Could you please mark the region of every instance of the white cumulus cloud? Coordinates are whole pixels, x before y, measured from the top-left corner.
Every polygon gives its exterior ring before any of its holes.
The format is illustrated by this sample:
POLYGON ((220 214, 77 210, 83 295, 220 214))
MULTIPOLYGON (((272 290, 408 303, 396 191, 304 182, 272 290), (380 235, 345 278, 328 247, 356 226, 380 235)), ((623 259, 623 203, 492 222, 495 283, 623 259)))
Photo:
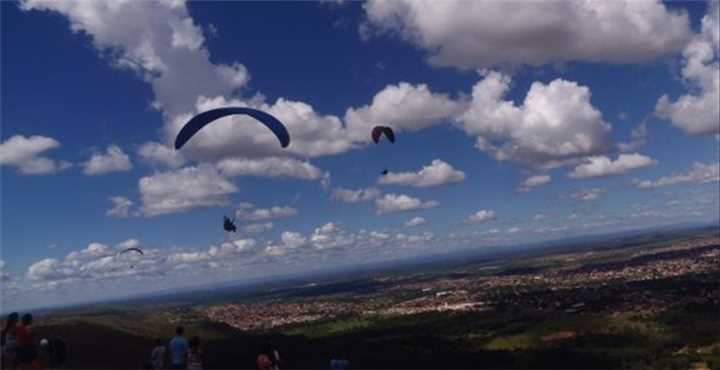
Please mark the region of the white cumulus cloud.
POLYGON ((439 159, 434 159, 429 166, 425 166, 417 172, 390 172, 378 179, 378 184, 391 185, 404 185, 418 187, 431 187, 460 182, 464 180, 466 176, 464 172, 455 169, 449 164, 439 159))
POLYGON ((661 177, 655 180, 635 180, 635 186, 641 189, 648 189, 679 184, 682 183, 708 183, 720 181, 720 163, 707 163, 697 162, 693 164, 692 168, 684 172, 677 172, 670 175, 661 177))
POLYGON ((525 3, 520 7, 515 4, 502 1, 463 1, 371 0, 363 5, 367 19, 361 26, 361 35, 368 36, 380 33, 394 34, 428 52, 430 65, 451 66, 463 69, 484 68, 499 65, 530 65, 537 66, 549 63, 575 61, 625 63, 644 62, 679 50, 689 35, 688 17, 685 12, 671 11, 660 0, 590 1, 537 1, 525 3))
POLYGON ((58 278, 62 276, 68 274, 60 269, 60 261, 50 258, 46 258, 30 265, 26 274, 26 278, 30 280, 41 280, 53 278, 58 278))
POLYGON ((607 135, 612 126, 603 120, 601 112, 590 103, 590 89, 573 82, 560 79, 554 80, 547 84, 540 82, 533 82, 521 106, 503 99, 510 89, 511 77, 497 72, 488 72, 481 81, 474 86, 469 108, 457 117, 457 122, 467 134, 476 137, 476 147, 499 161, 514 161, 526 166, 550 168, 559 166, 571 160, 602 153, 609 150, 610 146, 607 135))
POLYGON ((134 206, 134 202, 127 198, 120 196, 114 196, 109 198, 113 205, 113 207, 105 212, 107 216, 119 218, 125 218, 139 215, 134 206))
POLYGON ((466 222, 469 223, 480 223, 491 220, 495 217, 495 212, 491 210, 484 210, 484 209, 476 212, 472 214, 467 218, 466 222))
POLYGON ((671 101, 667 95, 663 95, 658 101, 656 107, 656 112, 659 116, 667 119, 675 126, 683 130, 689 134, 698 135, 704 134, 713 135, 720 133, 720 73, 720 2, 711 0, 708 5, 708 11, 702 20, 702 28, 700 33, 694 36, 684 49, 683 56, 684 65, 681 73, 684 80, 691 88, 693 92, 680 96, 676 101, 671 101))
POLYGON ((549 183, 552 179, 550 175, 537 175, 527 178, 519 187, 518 185, 517 191, 524 192, 528 192, 535 188, 549 183))
POLYGON ((657 161, 647 156, 636 153, 632 154, 620 154, 615 161, 605 156, 598 156, 588 157, 585 162, 577 166, 573 171, 567 175, 571 178, 586 178, 625 174, 635 169, 651 166, 657 164, 657 161))
POLYGON ((404 225, 407 227, 419 226, 420 225, 426 224, 429 222, 423 217, 417 216, 407 221, 404 225))
POLYGON ((105 152, 99 152, 93 153, 90 159, 86 162, 82 163, 83 171, 86 175, 98 175, 112 172, 127 171, 132 170, 132 164, 129 157, 121 148, 116 145, 110 145, 105 152))
POLYGON ((188 211, 195 208, 222 205, 226 203, 228 195, 237 192, 236 186, 225 178, 213 167, 208 165, 186 167, 178 170, 156 173, 152 175, 143 177, 139 181, 139 187, 142 203, 141 210, 145 215, 150 216, 188 211))
POLYGON ((289 206, 274 206, 269 208, 257 208, 255 209, 241 208, 236 211, 236 215, 240 220, 255 221, 268 220, 288 217, 298 215, 298 210, 289 206))
POLYGON ((446 121, 461 109, 461 105, 446 95, 432 92, 426 84, 415 85, 403 82, 396 85, 388 85, 374 96, 371 104, 356 108, 349 108, 345 114, 345 120, 352 136, 355 141, 365 142, 370 141, 370 132, 373 127, 380 124, 391 127, 397 133, 403 131, 417 131, 446 121))
POLYGON ((172 148, 156 142, 148 142, 141 145, 138 149, 138 154, 144 162, 154 165, 162 165, 173 169, 181 167, 185 164, 186 160, 179 151, 172 148))
POLYGON ((408 211, 422 209, 434 208, 440 204, 436 201, 423 201, 417 198, 414 198, 404 194, 385 194, 385 196, 375 200, 376 212, 379 214, 383 214, 408 211))
POLYGON ((355 236, 351 233, 345 230, 337 224, 332 222, 328 222, 322 226, 315 229, 310 237, 310 241, 315 248, 320 249, 326 249, 347 246, 353 244, 355 240, 355 236))
POLYGON ((0 144, 0 167, 5 165, 16 167, 21 174, 30 175, 34 175, 51 174, 67 168, 71 166, 69 162, 61 162, 39 155, 43 152, 60 147, 60 143, 56 140, 52 138, 43 136, 33 136, 27 137, 20 135, 15 135, 0 144))
POLYGON ((290 158, 276 157, 267 157, 258 159, 238 158, 229 158, 221 160, 217 165, 218 169, 226 176, 255 176, 277 178, 292 178, 304 180, 316 180, 321 178, 323 173, 320 169, 308 162, 290 158))
MULTIPOLYGON (((308 157, 341 153, 350 149, 353 145, 339 117, 317 113, 308 103, 279 97, 274 102, 265 102, 264 95, 258 92, 250 99, 232 99, 250 81, 250 73, 242 63, 218 64, 212 62, 202 29, 192 18, 186 3, 182 1, 123 1, 111 2, 99 1, 61 2, 41 0, 21 1, 20 9, 56 12, 66 17, 73 31, 87 35, 94 47, 116 67, 134 71, 150 85, 154 94, 153 107, 163 112, 164 122, 160 142, 169 143, 193 114, 221 106, 249 106, 266 111, 280 119, 293 134, 292 144, 286 149, 280 148, 276 139, 267 128, 248 117, 237 116, 220 119, 202 130, 182 149, 186 158, 199 161, 214 161, 228 157, 253 158, 276 155, 293 155, 308 157)), ((146 153, 149 160, 180 166, 179 160, 166 158, 168 153, 146 153)))

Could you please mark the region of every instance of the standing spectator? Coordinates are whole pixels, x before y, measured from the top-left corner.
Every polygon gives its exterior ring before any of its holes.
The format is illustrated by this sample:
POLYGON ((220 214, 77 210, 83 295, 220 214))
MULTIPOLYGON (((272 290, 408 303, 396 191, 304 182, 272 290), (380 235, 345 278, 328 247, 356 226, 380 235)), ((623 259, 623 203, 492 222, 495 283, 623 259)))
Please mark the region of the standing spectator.
POLYGON ((16 334, 17 324, 19 320, 19 313, 14 312, 9 314, 1 335, 0 343, 2 347, 2 363, 0 364, 0 368, 7 369, 15 369, 17 365, 17 343, 16 334))
POLYGON ((270 351, 271 359, 273 363, 273 370, 279 370, 279 365, 281 361, 280 358, 279 352, 275 346, 271 343, 273 342, 268 342, 268 346, 270 351))
POLYGON ((16 333, 18 348, 18 364, 20 368, 25 369, 35 368, 39 366, 37 342, 32 328, 33 318, 29 313, 22 316, 21 323, 16 329, 16 333))
POLYGON ((169 346, 171 357, 171 369, 185 369, 186 367, 187 359, 188 343, 187 339, 183 336, 184 332, 184 328, 181 326, 176 327, 176 334, 171 340, 169 346))
POLYGON ((38 361, 43 364, 49 364, 50 361, 53 355, 53 348, 50 341, 46 338, 41 338, 38 357, 38 361))
POLYGON ((267 342, 262 348, 256 360, 258 369, 261 370, 279 370, 279 366, 280 358, 279 353, 273 346, 271 342, 267 342))
POLYGON ((331 359, 330 364, 330 368, 333 370, 344 370, 348 369, 349 363, 347 359, 347 357, 344 352, 339 352, 331 359))
POLYGON ((67 367, 67 349, 65 341, 61 337, 57 336, 51 340, 51 345, 53 349, 50 363, 52 368, 57 369, 61 369, 67 367))
POLYGON ((200 341, 199 337, 195 336, 190 339, 190 345, 188 353, 188 360, 187 362, 188 366, 188 370, 202 370, 203 366, 202 365, 203 356, 203 352, 200 345, 200 341))
POLYGON ((164 369, 165 365, 166 347, 162 339, 156 339, 155 346, 151 353, 151 358, 152 368, 158 370, 164 369))

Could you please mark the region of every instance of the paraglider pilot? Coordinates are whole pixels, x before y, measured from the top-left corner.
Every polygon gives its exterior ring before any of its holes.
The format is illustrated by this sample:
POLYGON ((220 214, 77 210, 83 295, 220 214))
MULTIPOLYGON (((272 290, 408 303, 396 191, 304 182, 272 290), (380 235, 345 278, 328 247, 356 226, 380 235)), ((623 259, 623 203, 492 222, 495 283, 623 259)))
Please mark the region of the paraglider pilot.
POLYGON ((236 226, 234 222, 234 220, 232 220, 226 216, 223 216, 224 220, 224 224, 223 226, 225 231, 230 232, 236 232, 236 226))

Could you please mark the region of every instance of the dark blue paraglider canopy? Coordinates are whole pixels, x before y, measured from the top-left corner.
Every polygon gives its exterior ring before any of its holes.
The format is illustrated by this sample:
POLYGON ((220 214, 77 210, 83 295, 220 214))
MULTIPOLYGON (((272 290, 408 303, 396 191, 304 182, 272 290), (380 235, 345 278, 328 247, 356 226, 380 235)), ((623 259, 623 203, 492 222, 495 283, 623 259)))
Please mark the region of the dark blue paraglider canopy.
POLYGON ((223 108, 218 108, 203 112, 195 116, 189 121, 185 125, 177 135, 175 143, 175 148, 180 149, 199 131, 208 124, 220 118, 231 115, 247 115, 252 117, 267 127, 273 132, 280 142, 281 146, 284 148, 288 146, 290 142, 290 137, 288 132, 283 123, 273 116, 265 112, 255 109, 244 107, 227 107, 223 108))

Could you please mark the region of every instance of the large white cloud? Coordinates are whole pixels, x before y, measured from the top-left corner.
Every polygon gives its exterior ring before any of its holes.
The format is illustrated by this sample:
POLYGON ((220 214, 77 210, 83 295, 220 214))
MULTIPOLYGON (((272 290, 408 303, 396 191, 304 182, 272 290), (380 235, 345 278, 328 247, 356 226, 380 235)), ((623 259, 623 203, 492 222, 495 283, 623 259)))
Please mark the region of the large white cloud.
MULTIPOLYGON (((184 157, 200 161, 218 160, 227 157, 262 157, 270 155, 293 155, 311 157, 345 152, 353 146, 340 119, 336 116, 319 114, 307 103, 281 98, 276 99, 274 103, 266 103, 262 94, 258 93, 252 98, 232 98, 249 80, 249 73, 242 63, 215 64, 211 61, 202 30, 192 19, 184 1, 155 1, 151 2, 121 1, 61 2, 41 0, 28 0, 20 3, 23 10, 46 10, 58 12, 68 18, 73 31, 87 33, 94 46, 116 66, 138 72, 152 87, 155 96, 154 107, 162 111, 165 123, 160 140, 162 145, 170 145, 184 123, 197 112, 221 106, 249 106, 269 112, 281 120, 292 134, 292 142, 288 148, 282 149, 267 128, 248 117, 234 117, 218 120, 204 129, 191 139, 183 149, 184 157)), ((144 159, 177 167, 182 162, 157 146, 143 148, 144 159)))
POLYGON ((657 164, 657 161, 647 156, 636 153, 632 154, 620 154, 615 161, 605 156, 598 156, 588 157, 585 162, 577 166, 573 171, 567 175, 571 178, 586 178, 625 174, 635 169, 651 166, 657 164))
POLYGON ((430 165, 425 166, 417 172, 390 172, 378 179, 378 184, 391 185, 404 185, 418 187, 431 187, 460 182, 465 179, 465 173, 459 170, 454 169, 451 165, 439 159, 434 159, 430 165))
POLYGON ((655 180, 635 180, 635 186, 642 189, 648 189, 684 183, 700 183, 700 184, 720 181, 720 163, 707 163, 697 162, 693 164, 692 168, 684 172, 677 172, 670 175, 661 177, 655 180))
POLYGON ((217 165, 218 169, 226 176, 252 176, 290 178, 305 180, 316 180, 321 178, 323 173, 320 169, 308 162, 290 158, 276 157, 267 157, 258 159, 238 158, 229 158, 221 160, 217 165))
POLYGON ((385 196, 375 200, 376 211, 378 214, 382 214, 400 212, 422 209, 434 208, 440 204, 436 201, 423 201, 417 198, 414 198, 404 194, 385 194, 385 196))
POLYGON ((73 261, 86 260, 105 256, 113 252, 112 251, 111 248, 107 245, 97 242, 91 242, 86 249, 79 250, 70 252, 65 258, 66 261, 73 261))
MULTIPOLYGON (((338 266, 352 262, 368 262, 385 260, 423 252, 437 251, 437 246, 446 246, 451 239, 439 238, 430 232, 415 234, 405 234, 392 229, 351 231, 343 228, 338 222, 326 222, 306 233, 286 230, 281 233, 278 239, 261 241, 245 237, 226 241, 207 247, 193 247, 173 246, 162 248, 152 248, 135 239, 128 239, 112 246, 95 242, 83 249, 71 251, 64 259, 42 259, 32 264, 27 270, 24 281, 10 281, 19 283, 24 287, 23 297, 35 294, 57 294, 78 297, 85 293, 86 298, 98 299, 99 295, 117 294, 125 287, 124 294, 134 294, 155 289, 164 289, 192 284, 204 284, 232 279, 260 277, 275 274, 285 274, 319 268, 329 265, 338 266), (119 254, 117 252, 128 247, 141 247, 145 255, 133 253, 119 254)), ((3 296, 10 291, 10 285, 3 283, 3 296)), ((520 232, 517 228, 506 229, 505 233, 520 232)), ((252 209, 251 205, 239 205, 245 209, 252 209)))
POLYGON ((30 266, 26 274, 27 279, 32 280, 40 280, 52 278, 59 278, 68 275, 68 271, 66 270, 64 271, 60 269, 60 261, 50 258, 46 258, 35 263, 30 266))
POLYGON ((382 194, 380 190, 371 186, 370 188, 350 189, 341 188, 337 188, 333 189, 332 193, 331 198, 341 200, 348 203, 353 203, 364 202, 372 200, 378 198, 382 194))
POLYGON ((528 192, 535 188, 549 183, 552 179, 551 175, 544 174, 546 175, 538 175, 532 176, 528 178, 524 181, 522 183, 516 190, 522 192, 528 192))
POLYGON ((403 131, 417 131, 446 121, 461 109, 461 105, 446 95, 432 92, 426 84, 413 85, 403 82, 396 85, 388 85, 374 96, 371 104, 356 108, 349 108, 345 114, 345 120, 351 135, 355 141, 365 142, 370 140, 369 134, 373 127, 380 124, 392 127, 396 133, 403 131))
POLYGON ((192 284, 202 284, 226 280, 230 272, 233 279, 244 277, 258 277, 321 268, 329 263, 336 265, 348 263, 348 255, 355 261, 365 261, 382 260, 406 255, 409 247, 415 250, 432 248, 434 235, 428 232, 417 235, 406 235, 389 230, 355 231, 346 230, 338 222, 326 222, 305 234, 293 231, 283 231, 277 241, 241 238, 206 247, 189 247, 175 246, 163 248, 152 248, 135 239, 129 239, 111 246, 95 242, 83 249, 71 251, 64 259, 51 258, 38 260, 28 268, 23 280, 4 281, 3 293, 6 297, 17 284, 24 284, 23 299, 32 295, 60 294, 65 299, 71 296, 95 299, 120 294, 136 294, 140 292, 192 284), (117 254, 126 247, 141 247, 144 255, 133 253, 117 254))
POLYGON ((684 12, 669 11, 660 0, 590 1, 538 1, 523 3, 521 7, 512 2, 493 1, 371 0, 363 5, 367 20, 361 27, 361 34, 366 36, 386 32, 394 33, 429 53, 429 62, 434 65, 455 67, 464 69, 483 68, 499 65, 542 65, 547 63, 573 61, 630 63, 647 61, 680 49, 689 35, 688 18, 684 12))
POLYGON ((99 152, 93 153, 90 159, 82 164, 83 168, 83 172, 87 175, 98 175, 112 172, 127 171, 132 170, 132 164, 128 155, 117 145, 109 145, 105 152, 99 152))
POLYGON ((27 137, 20 135, 15 135, 0 144, 0 166, 6 165, 16 167, 21 174, 34 175, 51 174, 69 167, 71 165, 67 162, 61 162, 39 155, 44 152, 59 147, 60 143, 56 140, 52 138, 43 136, 33 136, 27 137))
POLYGON ((658 101, 656 107, 656 113, 663 118, 669 119, 672 124, 690 134, 720 134, 720 69, 720 6, 718 1, 711 1, 708 7, 708 13, 703 17, 701 32, 693 37, 683 51, 684 66, 682 70, 682 77, 693 91, 680 97, 672 103, 667 95, 663 95, 658 101))
POLYGON ((31 264, 26 272, 25 277, 29 283, 26 293, 30 293, 34 290, 50 289, 56 287, 73 284, 86 290, 103 282, 108 283, 114 283, 126 278, 135 278, 148 277, 161 275, 167 272, 166 266, 163 262, 165 251, 142 246, 138 240, 130 239, 117 244, 113 247, 97 242, 90 243, 85 249, 71 251, 64 259, 46 258, 31 264), (143 255, 133 253, 119 254, 117 252, 128 247, 141 247, 144 251, 143 255))
MULTIPOLYGON (((513 160, 529 166, 553 167, 585 156, 601 154, 609 147, 605 135, 609 127, 589 101, 589 90, 572 82, 561 80, 533 84, 522 106, 502 99, 509 88, 509 78, 493 72, 475 86, 471 103, 433 91, 425 84, 398 83, 387 86, 377 93, 370 104, 347 109, 343 121, 337 116, 321 114, 307 103, 280 97, 269 103, 260 92, 249 98, 235 93, 248 82, 249 75, 243 64, 220 65, 212 64, 201 28, 194 23, 184 2, 114 2, 60 3, 43 0, 27 0, 20 5, 24 9, 50 10, 66 15, 74 31, 88 34, 94 45, 117 66, 137 71, 152 85, 155 96, 154 108, 162 110, 165 122, 159 142, 146 143, 137 151, 145 162, 178 168, 186 158, 202 162, 215 162, 229 158, 240 159, 239 173, 257 174, 263 165, 272 162, 249 162, 266 158, 297 156, 305 158, 343 153, 368 143, 370 128, 378 123, 388 125, 399 131, 413 131, 453 120, 477 140, 477 147, 499 160, 513 160), (285 123, 292 135, 290 147, 282 149, 269 129, 248 117, 239 116, 223 118, 206 127, 188 142, 180 157, 168 147, 182 126, 194 113, 227 105, 255 107, 269 112, 285 123)), ((629 4, 622 7, 607 6, 582 13, 586 16, 617 20, 635 19, 631 26, 647 31, 646 26, 668 21, 670 31, 659 33, 653 42, 644 41, 637 52, 667 44, 679 24, 685 25, 684 16, 668 15, 661 4, 644 2, 640 5, 629 4), (629 17, 639 11, 653 19, 629 17)), ((301 165, 301 175, 282 166, 283 170, 269 171, 270 176, 315 177, 316 171, 301 165)))
POLYGON ((151 216, 188 211, 193 208, 221 205, 225 204, 227 196, 237 191, 236 186, 225 178, 213 167, 209 165, 201 165, 197 167, 192 166, 173 171, 161 172, 148 176, 142 177, 139 181, 139 189, 142 202, 141 211, 146 215, 151 216))
POLYGON ((245 67, 240 64, 226 65, 214 65, 209 58, 209 52, 203 45, 205 40, 201 28, 194 23, 184 1, 162 1, 142 2, 121 0, 117 1, 96 1, 62 2, 43 0, 28 0, 20 3, 23 10, 47 10, 57 12, 67 17, 74 32, 82 32, 90 36, 94 46, 108 56, 114 65, 138 72, 152 85, 156 100, 155 105, 162 108, 164 112, 173 115, 186 111, 186 107, 194 105, 199 95, 217 95, 228 94, 244 85, 249 77, 245 67))
POLYGON ((469 108, 457 117, 458 123, 468 135, 477 136, 476 147, 499 161, 511 160, 532 167, 555 167, 572 160, 605 152, 610 148, 607 136, 611 126, 602 119, 602 114, 590 102, 590 89, 573 82, 557 79, 547 84, 540 82, 534 82, 527 94, 522 105, 515 105, 512 101, 502 100, 510 88, 511 78, 498 72, 489 72, 474 87, 469 108))

